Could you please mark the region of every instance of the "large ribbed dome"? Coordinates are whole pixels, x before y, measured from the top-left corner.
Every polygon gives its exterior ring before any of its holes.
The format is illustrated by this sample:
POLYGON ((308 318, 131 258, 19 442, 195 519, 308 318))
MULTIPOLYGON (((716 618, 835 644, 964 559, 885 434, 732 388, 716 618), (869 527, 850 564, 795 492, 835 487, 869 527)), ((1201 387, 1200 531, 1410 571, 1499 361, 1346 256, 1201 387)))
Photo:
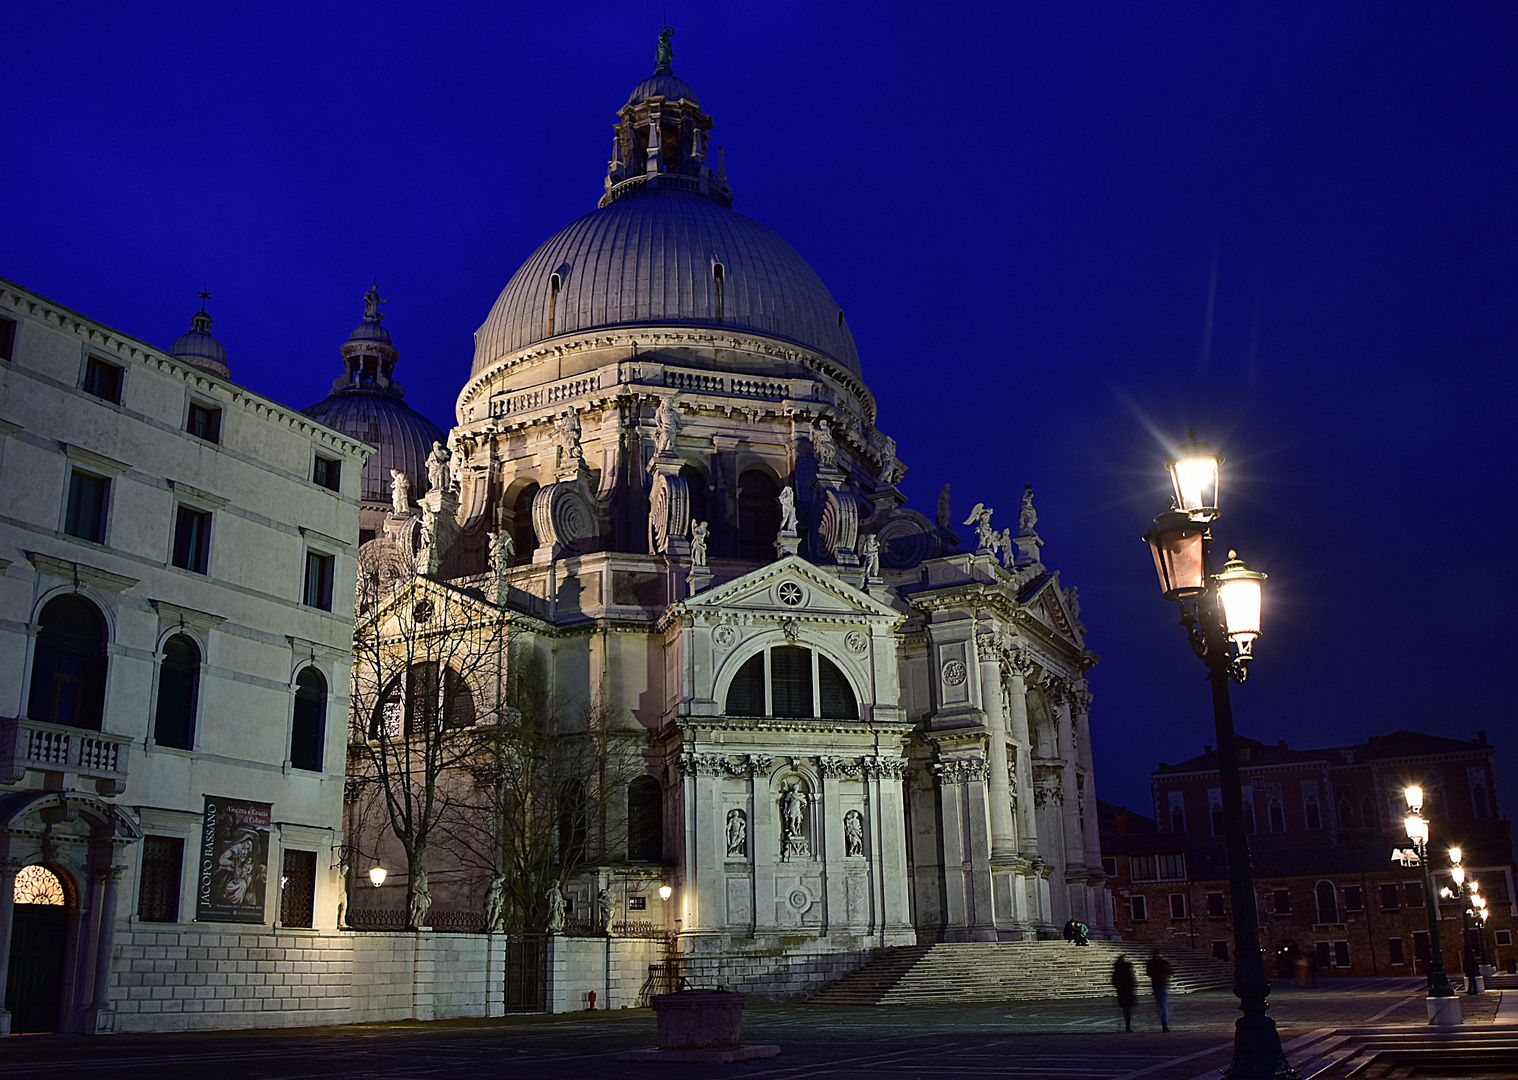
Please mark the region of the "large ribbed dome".
POLYGON ((786 241, 764 226, 702 195, 661 188, 620 198, 572 223, 543 244, 512 277, 476 335, 475 375, 505 357, 551 337, 591 330, 642 325, 685 326, 753 332, 797 344, 831 357, 857 375, 860 369, 856 347, 838 304, 809 265, 786 241), (715 264, 722 264, 722 317, 719 323, 715 264))
POLYGON ((397 398, 367 390, 356 389, 336 392, 303 410, 304 414, 321 423, 376 446, 379 450, 366 461, 362 482, 362 500, 389 503, 391 496, 391 469, 400 470, 409 477, 413 499, 423 493, 427 475, 425 461, 434 441, 445 442, 447 437, 437 426, 397 398))

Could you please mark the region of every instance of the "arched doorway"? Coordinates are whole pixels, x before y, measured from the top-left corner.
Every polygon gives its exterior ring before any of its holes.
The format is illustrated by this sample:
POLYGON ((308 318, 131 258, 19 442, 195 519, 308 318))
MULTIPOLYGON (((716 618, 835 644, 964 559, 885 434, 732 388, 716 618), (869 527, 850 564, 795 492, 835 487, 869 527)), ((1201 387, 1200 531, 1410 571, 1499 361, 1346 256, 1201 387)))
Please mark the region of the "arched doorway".
POLYGON ((15 881, 13 918, 4 1007, 11 1013, 12 1034, 53 1032, 58 1029, 63 985, 64 958, 69 904, 63 881, 54 873, 42 865, 28 865, 19 871, 15 881))

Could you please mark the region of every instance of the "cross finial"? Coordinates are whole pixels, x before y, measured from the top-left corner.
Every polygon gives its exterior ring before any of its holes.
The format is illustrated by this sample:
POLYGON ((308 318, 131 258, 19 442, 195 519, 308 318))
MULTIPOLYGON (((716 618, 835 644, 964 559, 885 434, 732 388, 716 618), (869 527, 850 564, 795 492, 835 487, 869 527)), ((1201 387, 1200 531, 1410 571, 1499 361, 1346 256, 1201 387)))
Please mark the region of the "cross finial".
POLYGON ((202 306, 201 310, 204 311, 206 307, 206 303, 211 297, 207 286, 203 285, 202 289, 197 295, 202 301, 202 306))

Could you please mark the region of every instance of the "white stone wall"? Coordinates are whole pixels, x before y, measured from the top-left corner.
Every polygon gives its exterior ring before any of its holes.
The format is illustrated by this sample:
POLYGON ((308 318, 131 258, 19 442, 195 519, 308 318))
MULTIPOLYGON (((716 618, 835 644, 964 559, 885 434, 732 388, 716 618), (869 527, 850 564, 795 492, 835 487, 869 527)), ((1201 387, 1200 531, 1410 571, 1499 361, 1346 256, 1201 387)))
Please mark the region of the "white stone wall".
POLYGON ((661 941, 636 939, 576 938, 556 936, 549 939, 548 1011, 554 1013, 572 1012, 589 1008, 589 992, 596 992, 596 1009, 638 1008, 650 965, 664 961, 666 945, 661 941))
POLYGON ((111 994, 119 1031, 159 1031, 308 1026, 502 1015, 505 940, 503 935, 269 930, 264 928, 213 930, 199 924, 121 931, 111 994))

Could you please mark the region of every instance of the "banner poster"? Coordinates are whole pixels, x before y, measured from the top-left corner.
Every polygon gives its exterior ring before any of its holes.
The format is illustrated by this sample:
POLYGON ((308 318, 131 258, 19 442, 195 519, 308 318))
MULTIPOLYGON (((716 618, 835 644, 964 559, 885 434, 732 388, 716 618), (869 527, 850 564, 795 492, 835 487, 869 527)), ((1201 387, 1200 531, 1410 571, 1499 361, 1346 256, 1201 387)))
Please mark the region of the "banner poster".
POLYGON ((203 831, 197 874, 197 921, 248 923, 264 923, 270 824, 272 805, 209 796, 205 797, 203 831))

